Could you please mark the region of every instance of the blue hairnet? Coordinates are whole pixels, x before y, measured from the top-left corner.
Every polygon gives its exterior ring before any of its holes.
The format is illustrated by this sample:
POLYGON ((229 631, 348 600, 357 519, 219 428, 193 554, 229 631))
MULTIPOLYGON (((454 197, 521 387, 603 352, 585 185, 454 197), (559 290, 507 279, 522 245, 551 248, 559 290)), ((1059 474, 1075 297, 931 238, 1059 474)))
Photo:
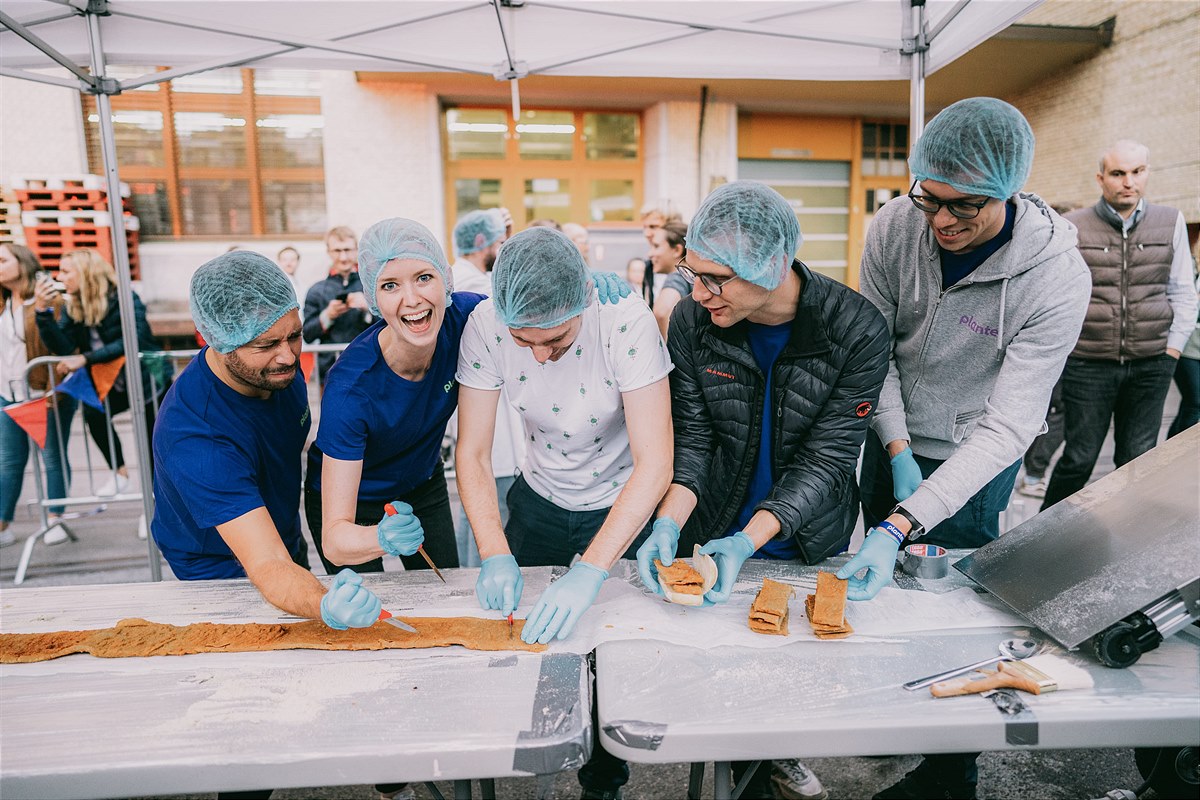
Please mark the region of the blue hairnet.
POLYGON ((459 255, 467 255, 489 247, 503 236, 506 227, 500 215, 491 210, 475 210, 461 217, 455 226, 453 232, 455 252, 459 255))
POLYGON ((221 255, 198 268, 191 279, 189 304, 194 323, 206 342, 221 354, 228 353, 254 340, 268 330, 285 314, 299 307, 293 286, 280 267, 263 255, 248 251, 233 251, 221 255))
POLYGON ((688 227, 686 242, 688 252, 729 267, 742 279, 772 291, 781 284, 803 239, 796 216, 787 200, 775 190, 761 183, 749 181, 735 181, 719 187, 705 198, 688 227))
POLYGON ((493 295, 496 314, 501 323, 510 328, 552 328, 583 312, 591 301, 590 271, 579 252, 570 239, 560 232, 546 227, 533 227, 517 234, 503 244, 493 270, 493 295))
POLYGON ((370 309, 374 315, 379 316, 376 298, 378 276, 388 262, 398 259, 413 259, 423 261, 437 269, 445 285, 447 301, 449 302, 453 287, 449 267, 441 246, 426 227, 415 221, 402 218, 391 218, 373 224, 365 231, 358 245, 359 274, 370 309))
POLYGON ((1004 199, 1014 196, 1025 183, 1031 171, 1035 140, 1031 127, 1021 113, 1011 105, 996 98, 976 97, 959 101, 945 108, 928 124, 913 150, 908 162, 913 176, 919 180, 932 180, 947 184, 960 192, 1004 199))

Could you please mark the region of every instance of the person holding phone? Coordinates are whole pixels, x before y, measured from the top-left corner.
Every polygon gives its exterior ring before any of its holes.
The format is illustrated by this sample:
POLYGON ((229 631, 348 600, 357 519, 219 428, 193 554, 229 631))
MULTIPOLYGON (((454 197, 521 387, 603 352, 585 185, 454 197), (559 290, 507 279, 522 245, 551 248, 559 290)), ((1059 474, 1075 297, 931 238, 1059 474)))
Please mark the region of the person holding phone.
MULTIPOLYGON (((116 270, 93 249, 79 249, 65 253, 60 260, 60 278, 68 300, 65 315, 57 320, 52 307, 59 294, 47 280, 39 283, 35 296, 36 321, 39 334, 48 349, 58 355, 70 356, 56 365, 60 379, 92 364, 109 362, 126 355, 117 292, 116 270)), ((105 412, 85 405, 82 413, 93 440, 114 473, 95 493, 100 496, 120 494, 130 483, 122 443, 105 412)), ((132 293, 139 352, 160 351, 152 335, 140 296, 132 293)), ((124 369, 105 398, 109 411, 113 416, 129 409, 124 369)), ((156 401, 150 394, 152 385, 147 367, 142 362, 141 369, 145 397, 145 418, 148 441, 153 439, 156 401)), ((170 385, 168 377, 157 387, 160 398, 170 385)), ((137 362, 137 353, 130 357, 137 362)))
MULTIPOLYGON (((303 337, 305 342, 336 343, 350 343, 377 319, 371 311, 358 274, 358 251, 357 238, 353 230, 344 226, 336 226, 327 233, 325 240, 331 264, 328 276, 311 287, 305 299, 303 314, 303 337)), ((329 370, 338 357, 337 353, 320 353, 318 360, 318 372, 322 385, 329 370)))
MULTIPOLYGON (((59 282, 53 281, 30 249, 21 245, 0 243, 0 408, 30 399, 30 390, 41 392, 49 387, 49 371, 44 366, 26 375, 29 361, 51 354, 36 331, 35 293, 39 284, 49 284, 55 295, 49 306, 53 314, 64 309, 59 282)), ((6 414, 0 413, 0 548, 16 542, 10 527, 21 491, 29 452, 29 436, 6 414)), ((52 417, 48 420, 46 442, 42 453, 46 466, 47 493, 50 498, 67 497, 71 472, 66 456, 66 442, 76 406, 74 398, 54 393, 50 399, 52 417)), ((49 510, 51 526, 44 539, 47 544, 57 544, 68 540, 67 532, 53 524, 64 511, 63 506, 51 506, 49 510)))

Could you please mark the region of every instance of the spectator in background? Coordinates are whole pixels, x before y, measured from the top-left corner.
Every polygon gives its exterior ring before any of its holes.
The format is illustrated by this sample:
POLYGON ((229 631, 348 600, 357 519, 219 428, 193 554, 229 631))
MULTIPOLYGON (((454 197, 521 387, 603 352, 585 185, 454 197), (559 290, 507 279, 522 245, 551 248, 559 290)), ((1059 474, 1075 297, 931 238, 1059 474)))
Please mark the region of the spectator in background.
MULTIPOLYGON (((60 377, 93 364, 110 362, 125 355, 125 350, 117 292, 117 276, 114 268, 93 249, 79 249, 65 253, 60 262, 59 277, 68 296, 67 314, 56 320, 53 307, 58 294, 47 280, 38 283, 35 302, 37 327, 45 346, 55 354, 71 356, 55 366, 60 377)), ((121 442, 106 412, 84 404, 83 415, 92 438, 113 472, 112 477, 95 491, 98 496, 121 494, 130 482, 121 442)), ((151 389, 157 388, 159 397, 169 388, 170 380, 166 379, 157 387, 151 381, 148 366, 134 355, 133 360, 140 364, 145 401, 144 410, 148 444, 152 444, 156 402, 151 389)), ((137 293, 132 294, 139 352, 159 351, 146 319, 145 307, 137 293)), ((112 417, 127 410, 129 405, 125 374, 129 367, 128 362, 107 394, 106 402, 112 417)))
POLYGON ((572 242, 580 252, 586 265, 587 264, 591 268, 590 255, 589 234, 587 228, 577 223, 569 222, 562 225, 561 230, 572 242))
POLYGON ((278 251, 276 261, 287 276, 295 291, 298 298, 304 296, 301 287, 299 276, 299 267, 301 259, 299 252, 295 247, 288 245, 278 251))
MULTIPOLYGON (((51 354, 37 332, 34 296, 38 282, 49 282, 48 274, 43 272, 37 258, 29 248, 6 242, 0 245, 0 408, 29 400, 28 388, 40 393, 49 387, 49 371, 44 365, 30 373, 26 385, 26 369, 30 360, 51 354)), ((0 548, 16 542, 10 527, 21 492, 26 464, 29 454, 29 436, 6 414, 0 412, 0 548)), ((71 471, 66 456, 66 443, 76 405, 75 399, 63 394, 53 394, 49 401, 52 414, 48 421, 45 449, 41 452, 46 464, 47 496, 52 499, 68 496, 71 471)), ((63 506, 49 507, 50 527, 44 539, 46 544, 56 544, 67 540, 67 533, 55 524, 63 511, 63 506)), ((63 301, 56 291, 56 296, 49 306, 52 313, 62 313, 63 301)))
POLYGON ((672 218, 652 232, 651 241, 650 260, 654 277, 663 276, 663 283, 656 293, 652 309, 660 330, 665 339, 672 311, 681 300, 692 293, 692 285, 676 268, 687 254, 685 241, 688 227, 681 219, 672 218))
MULTIPOLYGON (((655 295, 665 279, 665 275, 656 274, 652 259, 648 256, 641 261, 643 265, 639 275, 635 265, 632 261, 627 267, 631 280, 629 281, 635 290, 639 292, 650 308, 655 308, 655 295)), ((640 219, 644 236, 649 247, 653 247, 653 238, 656 231, 660 229, 669 221, 681 221, 680 215, 672 209, 668 203, 666 209, 653 205, 646 206, 642 210, 640 219)))
POLYGON ((562 231, 562 226, 556 220, 548 218, 542 218, 534 220, 529 223, 528 228, 546 227, 551 228, 557 231, 562 231))
POLYGON ((1077 343, 1064 369, 1065 447, 1047 488, 1042 510, 1082 489, 1090 478, 1111 423, 1114 430, 1114 462, 1117 469, 1154 447, 1160 431, 1165 400, 1180 354, 1195 326, 1197 303, 1185 221, 1178 209, 1147 203, 1143 197, 1149 174, 1149 148, 1131 140, 1120 140, 1102 154, 1096 179, 1103 195, 1094 206, 1069 213, 1066 218, 1078 228, 1079 250, 1090 270, 1092 286, 1087 316, 1077 343))
MULTIPOLYGON (((325 241, 331 264, 328 276, 311 287, 305 299, 303 318, 303 337, 306 342, 318 341, 324 344, 347 344, 370 326, 374 319, 366 300, 358 273, 358 251, 356 235, 352 229, 339 225, 326 234, 325 241)), ((318 360, 319 377, 323 385, 328 370, 337 358, 337 353, 321 353, 318 360)))
MULTIPOLYGON (((1198 312, 1196 325, 1183 349, 1174 373, 1174 380, 1181 394, 1181 401, 1177 415, 1168 432, 1168 438, 1172 437, 1200 421, 1200 313, 1198 312)), ((1200 279, 1197 279, 1196 286, 1200 302, 1200 279)))

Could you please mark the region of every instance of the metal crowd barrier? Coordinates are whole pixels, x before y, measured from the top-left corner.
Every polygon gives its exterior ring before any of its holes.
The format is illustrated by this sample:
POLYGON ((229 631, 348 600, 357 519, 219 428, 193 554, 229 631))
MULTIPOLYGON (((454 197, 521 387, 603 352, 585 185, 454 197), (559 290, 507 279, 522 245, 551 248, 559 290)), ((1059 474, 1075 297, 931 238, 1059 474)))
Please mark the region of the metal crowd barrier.
MULTIPOLYGON (((143 502, 138 481, 130 474, 127 490, 111 494, 99 494, 111 476, 115 486, 116 474, 91 440, 83 413, 83 403, 79 403, 73 418, 66 426, 52 407, 48 409, 48 431, 53 428, 56 453, 65 473, 66 497, 48 498, 49 481, 45 456, 31 437, 30 453, 35 499, 26 504, 34 506, 38 521, 38 529, 25 539, 14 577, 14 586, 25 581, 34 548, 57 528, 72 542, 79 539, 66 521, 78 523, 114 504, 143 502), (83 437, 83 465, 69 463, 68 443, 72 435, 83 437), (50 508, 64 508, 62 516, 51 519, 50 508), (92 511, 70 512, 69 508, 86 508, 92 511), (85 488, 77 495, 71 490, 85 488)), ((192 349, 138 353, 151 379, 144 391, 149 398, 157 419, 160 403, 170 383, 201 350, 192 349)), ((32 399, 55 394, 60 381, 54 367, 70 356, 44 356, 29 361, 25 374, 26 397, 32 399), (30 389, 29 376, 40 367, 46 367, 50 375, 45 392, 30 389)), ((348 344, 306 344, 301 353, 312 354, 313 362, 307 378, 315 434, 322 388, 317 356, 322 353, 340 353, 348 344)), ((107 396, 102 402, 108 438, 107 447, 110 462, 115 456, 115 429, 111 405, 107 396)), ((130 442, 122 445, 128 470, 141 469, 141 464, 131 464, 137 449, 130 442)), ((148 538, 149 522, 143 514, 139 522, 139 538, 148 538)), ((151 542, 149 558, 153 561, 159 557, 151 542)), ((47 447, 52 445, 48 436, 47 447)))

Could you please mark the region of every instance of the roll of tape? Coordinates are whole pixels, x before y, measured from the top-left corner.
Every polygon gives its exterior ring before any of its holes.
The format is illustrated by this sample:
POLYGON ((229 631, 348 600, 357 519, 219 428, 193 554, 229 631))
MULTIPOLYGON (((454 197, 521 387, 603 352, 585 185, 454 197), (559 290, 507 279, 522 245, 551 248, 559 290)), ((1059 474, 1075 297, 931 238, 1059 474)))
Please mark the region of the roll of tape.
POLYGON ((903 570, 910 575, 920 578, 939 579, 947 576, 949 565, 947 552, 945 548, 935 545, 917 543, 906 547, 903 570))

